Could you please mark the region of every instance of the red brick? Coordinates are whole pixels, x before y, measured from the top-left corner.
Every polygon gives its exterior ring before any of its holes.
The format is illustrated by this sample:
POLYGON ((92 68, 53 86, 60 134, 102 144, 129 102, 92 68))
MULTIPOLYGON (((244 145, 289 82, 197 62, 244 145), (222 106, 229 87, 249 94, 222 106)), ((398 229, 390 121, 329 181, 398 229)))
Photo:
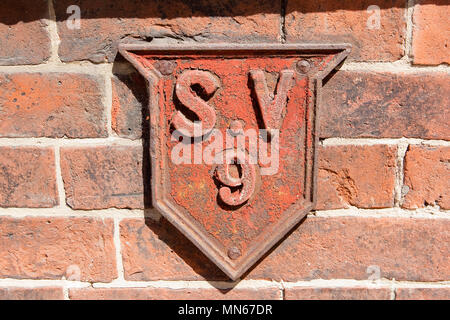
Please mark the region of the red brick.
POLYGON ((58 198, 56 184, 56 177, 54 151, 48 148, 20 147, 0 147, 0 207, 52 207, 58 204, 58 198))
POLYGON ((142 138, 142 125, 147 122, 141 121, 149 115, 146 110, 148 102, 146 91, 146 85, 143 77, 136 73, 124 75, 118 75, 112 79, 112 128, 119 136, 134 139, 142 138))
POLYGON ((158 288, 81 288, 79 289, 70 289, 69 294, 70 299, 79 300, 279 300, 281 296, 280 290, 276 288, 248 289, 231 289, 226 290, 212 289, 180 289, 158 288))
POLYGON ((142 178, 143 162, 142 147, 114 146, 103 146, 101 147, 67 148, 62 148, 61 153, 61 166, 66 194, 67 204, 74 209, 99 209, 115 207, 118 208, 144 208, 143 176, 142 178))
POLYGON ((9 74, 0 74, 0 137, 65 137, 74 138, 103 137, 107 135, 103 104, 102 99, 100 78, 87 75, 63 73, 13 73, 9 74))
POLYGON ((423 207, 429 205, 437 205, 444 209, 450 209, 450 147, 411 146, 410 145, 405 155, 404 172, 404 190, 406 188, 402 206, 406 208, 413 209, 423 207))
POLYGON ((4 288, 0 287, 0 300, 63 300, 63 293, 62 288, 58 287, 50 287, 30 288, 26 288, 14 287, 4 288))
POLYGON ((437 65, 443 63, 450 64, 450 29, 448 19, 450 15, 450 5, 448 0, 417 0, 414 8, 413 19, 413 27, 412 50, 414 64, 429 65, 437 65))
POLYGON ((399 59, 404 55, 403 45, 406 31, 405 14, 405 0, 383 0, 375 2, 369 0, 359 1, 338 1, 320 0, 314 1, 288 0, 287 5, 285 22, 286 36, 288 42, 300 41, 305 42, 347 42, 352 44, 352 52, 348 60, 365 61, 394 61, 399 59), (377 4, 380 8, 380 27, 376 29, 368 29, 367 25, 372 13, 367 12, 368 7, 377 4))
POLYGON ((46 0, 40 0, 34 1, 32 6, 27 0, 2 0, 0 3, 0 65, 14 65, 37 64, 43 63, 49 58, 51 53, 50 46, 50 38, 46 29, 47 25, 43 19, 48 18, 48 6, 46 0))
POLYGON ((394 203, 395 169, 396 163, 396 147, 383 145, 363 146, 333 146, 321 147, 319 150, 319 164, 317 190, 317 202, 316 209, 323 210, 346 208, 350 206, 354 206, 362 208, 373 208, 392 207, 394 203))
POLYGON ((60 58, 65 61, 83 60, 87 59, 97 63, 106 61, 113 62, 117 51, 117 43, 123 39, 130 41, 134 39, 143 39, 148 40, 160 38, 189 41, 212 42, 222 41, 237 42, 274 42, 280 39, 280 2, 267 0, 241 1, 226 0, 219 3, 213 0, 189 1, 177 0, 155 1, 147 2, 122 0, 111 3, 100 1, 63 0, 55 2, 55 7, 58 24, 58 30, 61 41, 59 52, 60 58), (66 20, 68 16, 66 10, 69 5, 79 5, 81 9, 81 28, 77 30, 67 29, 66 20))
POLYGON ((147 218, 146 222, 142 219, 125 219, 120 223, 123 263, 125 274, 125 279, 137 281, 150 280, 201 280, 205 279, 212 280, 227 280, 228 278, 205 256, 195 246, 167 221, 162 218, 159 223, 147 218))
POLYGON ((113 240, 113 223, 111 219, 76 218, 29 218, 18 219, 7 217, 0 217, 0 277, 6 278, 51 279, 62 279, 69 267, 74 266, 80 271, 79 279, 83 281, 98 282, 109 282, 117 276, 115 260, 115 250, 113 240))
POLYGON ((288 300, 390 300, 390 288, 378 288, 356 287, 332 287, 328 288, 312 287, 295 287, 293 288, 285 288, 285 299, 288 300))
POLYGON ((442 288, 396 288, 396 299, 399 300, 450 300, 450 288, 442 288))
MULTIPOLYGON (((366 269, 374 265, 379 266, 382 278, 417 281, 443 281, 450 277, 450 267, 447 262, 450 249, 450 222, 442 219, 434 220, 391 218, 365 218, 347 217, 325 218, 312 217, 307 219, 252 270, 243 278, 250 279, 260 279, 294 281, 317 279, 368 279, 373 274, 366 269)), ((165 220, 159 223, 148 220, 146 224, 140 219, 124 219, 121 224, 121 238, 124 270, 126 280, 223 280, 227 279, 196 247, 165 220)))
POLYGON ((258 279, 270 279, 290 281, 317 279, 352 279, 365 280, 374 274, 367 269, 370 266, 378 266, 380 270, 380 277, 389 279, 417 281, 442 281, 450 278, 450 266, 448 262, 448 258, 450 251, 450 221, 441 219, 373 218, 342 217, 330 218, 320 218, 312 217, 307 219, 264 260, 249 274, 247 278, 258 279))
POLYGON ((320 117, 320 136, 324 138, 331 137, 372 137, 376 138, 385 137, 394 138, 405 137, 431 139, 450 139, 450 134, 448 128, 448 120, 450 116, 450 92, 448 84, 450 80, 449 74, 443 73, 383 73, 347 71, 339 71, 324 85, 320 117))

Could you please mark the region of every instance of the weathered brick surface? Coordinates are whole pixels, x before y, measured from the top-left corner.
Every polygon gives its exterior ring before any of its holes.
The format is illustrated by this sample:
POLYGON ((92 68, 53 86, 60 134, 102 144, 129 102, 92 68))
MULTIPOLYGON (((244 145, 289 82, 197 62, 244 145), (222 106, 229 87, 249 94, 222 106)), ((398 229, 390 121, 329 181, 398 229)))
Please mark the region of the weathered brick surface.
POLYGON ((405 15, 405 2, 401 0, 383 0, 374 2, 369 0, 359 1, 338 1, 320 0, 316 1, 288 0, 286 12, 286 37, 288 42, 300 41, 305 42, 329 42, 334 43, 347 42, 352 44, 352 53, 349 59, 360 61, 396 61, 404 55, 403 45, 406 30, 405 15), (368 29, 367 24, 372 13, 367 12, 368 7, 377 4, 380 8, 380 27, 373 29, 368 29))
POLYGON ((443 63, 450 64, 450 29, 448 19, 450 15, 450 5, 448 0, 417 0, 414 8, 413 21, 413 31, 412 46, 413 60, 414 64, 431 65, 437 65, 443 63))
POLYGON ((13 65, 36 64, 45 62, 50 56, 50 40, 49 35, 46 29, 46 23, 43 19, 48 18, 48 8, 46 0, 40 0, 34 1, 32 6, 28 0, 2 0, 0 3, 0 65, 13 65))
POLYGON ((118 75, 112 79, 112 128, 119 136, 134 139, 139 139, 142 135, 142 125, 146 122, 142 120, 148 117, 148 112, 146 111, 148 100, 146 92, 146 85, 142 76, 136 73, 125 75, 118 75))
POLYGON ((319 148, 319 164, 317 190, 317 202, 316 209, 321 210, 337 209, 352 206, 363 208, 373 208, 392 207, 394 203, 395 169, 396 163, 396 147, 383 145, 365 146, 352 146, 328 146, 319 148))
POLYGON ((117 43, 121 40, 164 38, 191 41, 215 42, 219 41, 242 42, 276 42, 280 35, 280 2, 267 0, 238 1, 230 0, 219 2, 212 0, 191 1, 173 0, 162 0, 147 2, 122 0, 111 3, 100 1, 63 0, 54 2, 58 24, 58 30, 61 41, 59 52, 60 58, 65 61, 83 60, 87 59, 97 63, 106 61, 113 62, 117 51, 117 43), (81 9, 81 27, 78 31, 68 29, 65 21, 69 15, 65 11, 69 5, 79 5, 81 9))
POLYGON ((396 299, 401 300, 450 300, 450 288, 396 288, 396 299))
POLYGON ((294 288, 285 288, 285 299, 288 300, 390 300, 390 288, 378 288, 356 287, 315 287, 294 287, 294 288))
POLYGON ((63 73, 16 73, 6 74, 2 73, 0 77, 0 137, 65 137, 74 138, 103 137, 107 134, 106 130, 104 110, 102 99, 100 78, 88 75, 63 73))
POLYGON ((281 297, 281 291, 277 288, 245 289, 218 290, 220 289, 180 289, 158 288, 99 288, 95 289, 91 288, 86 288, 82 289, 71 289, 69 292, 70 299, 79 300, 192 300, 279 300, 281 297))
POLYGON ((383 73, 347 71, 339 71, 324 85, 320 117, 320 137, 372 137, 376 138, 387 137, 405 137, 429 139, 450 139, 450 133, 448 129, 448 120, 450 116, 450 89, 448 85, 450 78, 447 73, 383 73))
MULTIPOLYGON (((62 279, 68 270, 80 271, 79 277, 80 281, 109 282, 116 277, 115 251, 113 241, 113 222, 109 219, 77 218, 27 218, 19 219, 7 217, 0 217, 0 278, 37 279, 62 279)), ((78 277, 78 274, 71 273, 69 274, 78 277)))
POLYGON ((62 288, 58 287, 48 287, 30 288, 26 288, 14 287, 4 288, 0 287, 0 300, 63 300, 63 292, 62 288))
POLYGON ((108 146, 102 147, 62 148, 61 153, 61 166, 66 194, 67 204, 74 209, 100 209, 113 207, 120 208, 144 208, 143 180, 142 173, 143 168, 142 151, 142 147, 108 146))
POLYGON ((370 266, 379 266, 381 278, 417 281, 441 281, 450 278, 450 266, 447 261, 450 251, 450 222, 446 220, 416 219, 400 218, 372 218, 338 217, 335 218, 308 218, 264 260, 251 272, 248 278, 282 279, 286 281, 295 281, 309 279, 336 279, 343 278, 364 280, 373 275, 372 269, 366 270, 370 266))
POLYGON ((429 205, 437 205, 444 209, 450 209, 450 147, 415 146, 411 145, 406 152, 404 166, 404 197, 402 206, 409 209, 413 209, 423 207, 429 205))
POLYGON ((58 198, 56 184, 55 162, 54 151, 48 148, 21 147, 0 147, 0 207, 52 207, 58 204, 58 198))
POLYGON ((205 278, 209 280, 229 280, 224 274, 186 238, 166 220, 162 218, 159 223, 149 219, 145 221, 141 219, 124 219, 120 225, 123 262, 125 274, 125 279, 138 281, 145 280, 201 280, 205 278))
MULTIPOLYGON (((447 260, 450 249, 449 221, 443 220, 432 220, 392 218, 369 218, 341 217, 339 218, 308 218, 271 253, 244 278, 249 279, 269 279, 291 281, 315 279, 334 279, 338 278, 357 279, 366 279, 373 274, 367 271, 368 267, 374 265, 379 266, 383 278, 418 281, 439 281, 450 278, 450 269, 447 260)), ((173 227, 167 222, 158 223, 148 220, 146 225, 142 219, 126 219, 121 222, 121 240, 125 278, 129 280, 174 280, 227 279, 205 256, 173 227)))

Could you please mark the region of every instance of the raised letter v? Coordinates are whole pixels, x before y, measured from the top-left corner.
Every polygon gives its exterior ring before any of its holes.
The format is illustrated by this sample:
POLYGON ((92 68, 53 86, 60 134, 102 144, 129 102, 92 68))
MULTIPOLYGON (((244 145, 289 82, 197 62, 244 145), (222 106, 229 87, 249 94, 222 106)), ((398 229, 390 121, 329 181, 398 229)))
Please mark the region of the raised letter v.
POLYGON ((270 132, 271 129, 280 129, 282 124, 282 112, 286 105, 287 101, 287 93, 293 87, 294 70, 282 70, 280 73, 280 77, 276 91, 276 96, 273 98, 270 97, 269 91, 264 73, 262 70, 251 70, 250 73, 251 79, 253 80, 255 93, 262 115, 265 128, 270 132))

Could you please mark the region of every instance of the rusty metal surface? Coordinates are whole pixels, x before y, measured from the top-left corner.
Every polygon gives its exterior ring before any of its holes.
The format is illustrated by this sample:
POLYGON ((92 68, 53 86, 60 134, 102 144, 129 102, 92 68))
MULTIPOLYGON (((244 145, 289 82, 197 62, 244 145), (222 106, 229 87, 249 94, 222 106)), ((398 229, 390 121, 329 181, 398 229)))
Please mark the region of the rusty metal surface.
POLYGON ((158 46, 146 44, 120 44, 120 53, 135 66, 148 82, 150 125, 150 158, 152 162, 152 189, 153 205, 233 280, 241 276, 313 208, 315 201, 316 175, 317 115, 322 81, 349 54, 350 46, 345 44, 228 45, 216 44, 189 46, 158 46), (220 151, 212 154, 221 159, 225 159, 225 163, 210 163, 204 158, 196 159, 196 150, 203 150, 220 144, 220 151), (175 150, 188 147, 193 152, 184 156, 182 163, 173 162, 175 150), (247 135, 252 130, 256 131, 258 148, 254 149, 247 135), (263 146, 269 151, 271 163, 263 162, 260 154, 263 146), (182 144, 172 136, 177 131, 190 142, 182 144), (217 136, 227 141, 245 141, 240 145, 228 145, 217 136), (276 155, 280 161, 274 169, 276 155), (265 129, 268 136, 260 135, 265 129))

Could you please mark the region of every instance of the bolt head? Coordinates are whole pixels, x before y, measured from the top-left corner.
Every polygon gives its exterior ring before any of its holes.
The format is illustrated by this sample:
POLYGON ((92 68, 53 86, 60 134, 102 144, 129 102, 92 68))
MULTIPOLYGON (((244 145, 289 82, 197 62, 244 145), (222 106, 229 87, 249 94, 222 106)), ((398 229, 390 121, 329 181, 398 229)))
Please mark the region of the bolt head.
POLYGON ((243 124, 238 120, 233 120, 230 125, 229 128, 229 130, 232 136, 237 136, 243 134, 243 124))
POLYGON ((297 62, 296 67, 298 72, 305 74, 310 70, 311 66, 309 62, 305 60, 301 60, 297 62))
POLYGON ((235 260, 239 258, 242 254, 240 249, 236 247, 231 247, 228 251, 228 255, 230 259, 235 260))
POLYGON ((157 61, 154 65, 155 68, 163 75, 171 75, 173 71, 177 65, 176 62, 167 60, 160 60, 162 61, 157 61))

